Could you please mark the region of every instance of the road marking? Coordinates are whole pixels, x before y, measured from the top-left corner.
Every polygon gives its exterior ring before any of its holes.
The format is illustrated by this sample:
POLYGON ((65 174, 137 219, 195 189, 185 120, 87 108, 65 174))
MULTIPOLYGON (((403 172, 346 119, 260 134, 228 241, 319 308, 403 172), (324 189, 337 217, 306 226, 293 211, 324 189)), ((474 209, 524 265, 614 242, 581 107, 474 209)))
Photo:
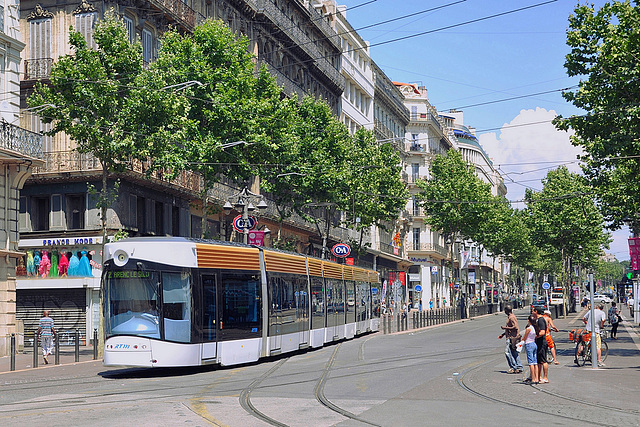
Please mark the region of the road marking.
POLYGON ((639 351, 640 349, 640 337, 636 331, 633 328, 630 322, 626 320, 622 319, 624 320, 621 322, 632 339, 639 351))

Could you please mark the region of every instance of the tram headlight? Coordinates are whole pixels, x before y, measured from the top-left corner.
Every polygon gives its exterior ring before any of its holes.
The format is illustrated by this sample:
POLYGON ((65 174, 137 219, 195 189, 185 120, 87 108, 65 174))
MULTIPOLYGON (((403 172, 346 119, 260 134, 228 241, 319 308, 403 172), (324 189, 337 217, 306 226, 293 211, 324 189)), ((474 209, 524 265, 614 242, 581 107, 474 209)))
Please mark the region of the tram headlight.
POLYGON ((124 250, 120 249, 119 249, 115 251, 113 259, 116 266, 121 267, 127 264, 129 257, 129 256, 124 250))

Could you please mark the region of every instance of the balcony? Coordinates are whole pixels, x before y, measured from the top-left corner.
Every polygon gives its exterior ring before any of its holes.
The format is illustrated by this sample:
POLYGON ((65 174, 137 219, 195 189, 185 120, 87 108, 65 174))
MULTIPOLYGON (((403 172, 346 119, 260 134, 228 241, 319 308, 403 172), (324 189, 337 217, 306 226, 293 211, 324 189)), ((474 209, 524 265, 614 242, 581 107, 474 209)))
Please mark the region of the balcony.
POLYGON ((15 152, 20 154, 39 159, 43 158, 42 145, 42 135, 35 133, 3 121, 4 122, 0 122, 0 149, 3 149, 15 152))
MULTIPOLYGON (((96 175, 102 172, 102 166, 97 158, 89 153, 80 153, 76 151, 60 151, 56 152, 48 152, 44 153, 40 152, 40 157, 44 161, 44 165, 39 167, 34 168, 33 179, 54 179, 64 175, 66 180, 70 173, 84 176, 91 175, 96 175)), ((165 177, 166 174, 161 171, 155 171, 148 176, 143 177, 149 169, 149 164, 138 161, 133 161, 128 164, 127 169, 129 173, 133 173, 152 184, 159 185, 169 185, 175 187, 177 190, 194 194, 198 194, 201 190, 200 176, 188 171, 182 171, 176 178, 170 179, 165 177)))
POLYGON ((196 13, 192 8, 180 0, 150 0, 150 3, 157 8, 162 11, 185 27, 188 31, 192 32, 194 30, 196 23, 196 13))
POLYGON ((448 258, 450 255, 447 248, 438 244, 430 243, 420 243, 420 244, 412 246, 412 252, 426 252, 437 255, 442 258, 448 258))
POLYGON ((53 58, 39 58, 37 59, 30 59, 24 61, 25 65, 25 75, 24 80, 35 80, 48 79, 50 78, 53 62, 53 58))
MULTIPOLYGON (((249 5, 257 8, 256 12, 270 21, 278 30, 286 35, 291 40, 296 42, 292 44, 291 49, 298 49, 302 51, 312 60, 312 64, 316 66, 337 89, 344 90, 344 79, 339 70, 330 63, 325 54, 320 51, 316 38, 308 36, 290 17, 286 15, 270 0, 259 0, 256 2, 249 2, 249 5)), ((310 22, 326 35, 326 42, 330 43, 334 46, 336 59, 340 57, 340 48, 337 43, 338 39, 336 36, 335 31, 331 31, 327 23, 321 19, 317 19, 310 22)), ((310 13, 314 13, 318 17, 320 16, 309 6, 310 13)))

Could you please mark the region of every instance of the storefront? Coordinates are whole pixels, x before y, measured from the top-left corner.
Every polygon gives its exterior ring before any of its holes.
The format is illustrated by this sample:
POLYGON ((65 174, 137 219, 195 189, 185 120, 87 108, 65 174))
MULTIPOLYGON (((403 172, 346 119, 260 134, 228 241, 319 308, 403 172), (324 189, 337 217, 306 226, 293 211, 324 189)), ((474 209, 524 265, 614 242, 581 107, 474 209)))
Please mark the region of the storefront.
POLYGON ((24 323, 25 345, 30 345, 33 331, 37 329, 43 310, 48 310, 55 323, 56 330, 60 333, 61 344, 70 343, 75 330, 79 330, 83 341, 93 336, 93 330, 98 328, 100 278, 102 270, 102 237, 68 237, 52 239, 22 239, 19 244, 20 250, 26 253, 17 263, 16 273, 17 277, 16 294, 16 318, 24 323))

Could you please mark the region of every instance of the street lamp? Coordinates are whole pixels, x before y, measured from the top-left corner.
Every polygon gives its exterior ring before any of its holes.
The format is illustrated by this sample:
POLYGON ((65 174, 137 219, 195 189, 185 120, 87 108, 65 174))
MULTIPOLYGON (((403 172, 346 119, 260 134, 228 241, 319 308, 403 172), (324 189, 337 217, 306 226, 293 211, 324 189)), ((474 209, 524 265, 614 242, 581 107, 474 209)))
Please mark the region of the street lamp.
MULTIPOLYGON (((253 193, 245 186, 241 192, 231 196, 223 206, 224 213, 228 215, 234 207, 242 212, 242 229, 244 237, 243 240, 245 244, 248 244, 248 239, 250 226, 249 217, 249 213, 254 211, 256 209, 263 210, 268 207, 263 195, 253 193), (259 197, 259 202, 255 206, 252 201, 254 201, 258 199, 259 197), (233 204, 228 200, 236 200, 233 204)), ((265 228, 265 234, 268 229, 265 228)))

